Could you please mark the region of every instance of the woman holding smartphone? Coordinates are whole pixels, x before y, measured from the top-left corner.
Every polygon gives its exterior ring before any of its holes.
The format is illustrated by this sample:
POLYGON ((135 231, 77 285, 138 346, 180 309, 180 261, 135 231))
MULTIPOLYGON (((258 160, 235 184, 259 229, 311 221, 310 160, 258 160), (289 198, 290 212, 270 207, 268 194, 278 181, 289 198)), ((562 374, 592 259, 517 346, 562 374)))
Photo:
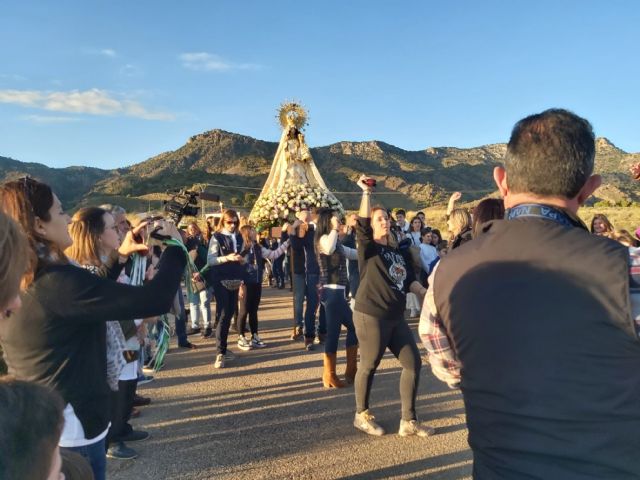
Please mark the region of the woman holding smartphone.
POLYGON ((106 458, 105 440, 109 423, 109 388, 107 383, 106 322, 115 319, 133 319, 158 315, 168 311, 184 270, 187 258, 180 247, 168 247, 162 257, 156 277, 144 287, 133 287, 115 282, 129 256, 136 252, 146 252, 148 247, 135 241, 134 235, 141 232, 128 232, 118 250, 105 262, 106 276, 102 278, 70 263, 63 251, 73 244, 68 229, 70 218, 64 211, 58 198, 48 185, 27 177, 0 186, 0 209, 18 223, 27 240, 29 264, 22 278, 24 291, 22 308, 0 323, 0 336, 10 374, 19 379, 26 379, 50 386, 60 393, 65 403, 64 422, 60 445, 84 456, 90 463, 96 480, 105 479, 106 458))

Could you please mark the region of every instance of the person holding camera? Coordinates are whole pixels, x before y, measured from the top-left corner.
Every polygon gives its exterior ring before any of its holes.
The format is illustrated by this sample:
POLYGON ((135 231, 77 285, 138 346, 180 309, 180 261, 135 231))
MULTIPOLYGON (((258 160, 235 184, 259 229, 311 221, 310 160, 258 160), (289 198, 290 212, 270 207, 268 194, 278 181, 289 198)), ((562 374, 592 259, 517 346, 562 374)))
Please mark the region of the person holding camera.
POLYGON ((216 329, 217 352, 214 367, 218 369, 225 367, 225 361, 233 358, 231 352, 227 352, 227 343, 230 324, 238 305, 238 290, 243 285, 246 274, 243 263, 243 258, 240 254, 243 247, 243 238, 237 231, 239 222, 238 214, 233 210, 226 210, 223 214, 217 231, 213 233, 209 245, 207 263, 210 267, 207 273, 208 278, 213 287, 217 311, 220 316, 216 329))
POLYGON ((418 422, 415 409, 415 403, 421 365, 421 357, 412 332, 404 317, 407 290, 423 297, 427 290, 416 280, 408 252, 399 250, 394 236, 390 234, 390 225, 388 213, 382 208, 371 208, 370 199, 376 180, 362 176, 357 182, 363 193, 356 230, 358 259, 361 278, 354 310, 354 322, 360 345, 360 364, 355 378, 356 410, 354 426, 367 434, 380 436, 386 432, 376 423, 369 409, 369 397, 376 370, 387 347, 398 359, 403 368, 400 380, 400 392, 402 407, 402 416, 398 433, 402 436, 416 435, 424 437, 434 433, 434 428, 421 426, 418 422))
POLYGON ((184 270, 187 258, 180 247, 167 247, 160 263, 158 274, 148 285, 138 288, 114 282, 130 255, 136 252, 147 252, 147 247, 136 240, 138 232, 128 232, 116 253, 106 263, 106 278, 100 277, 70 263, 63 251, 73 244, 68 229, 70 219, 50 186, 27 177, 0 186, 0 208, 18 223, 28 240, 29 250, 29 264, 21 282, 26 289, 21 310, 0 322, 0 336, 10 373, 19 379, 26 379, 50 386, 60 393, 65 403, 64 414, 65 421, 59 445, 84 455, 91 464, 96 480, 105 479, 105 438, 108 432, 109 416, 109 389, 106 376, 106 322, 115 319, 133 319, 162 314, 168 310, 184 270))

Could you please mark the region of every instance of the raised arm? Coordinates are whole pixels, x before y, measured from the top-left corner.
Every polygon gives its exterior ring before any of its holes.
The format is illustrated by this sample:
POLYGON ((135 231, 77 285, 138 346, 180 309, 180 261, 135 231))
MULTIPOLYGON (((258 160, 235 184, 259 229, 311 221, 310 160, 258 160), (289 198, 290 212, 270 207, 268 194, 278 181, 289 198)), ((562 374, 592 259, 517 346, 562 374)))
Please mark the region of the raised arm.
MULTIPOLYGON (((359 264, 363 262, 367 259, 377 255, 377 248, 373 236, 373 231, 371 225, 371 207, 370 198, 373 187, 371 187, 364 182, 369 178, 363 175, 355 182, 363 191, 358 218, 356 222, 356 231, 358 258, 359 264)), ((361 266, 361 272, 363 271, 361 266)))
POLYGON ((364 175, 362 175, 357 182, 357 184, 363 191, 363 195, 361 201, 359 212, 359 218, 370 218, 371 214, 371 203, 370 198, 373 187, 368 186, 365 182, 368 178, 364 175))
POLYGON ((113 320, 126 320, 149 317, 166 313, 170 308, 186 264, 186 257, 180 247, 170 246, 164 252, 158 265, 158 271, 153 279, 144 286, 132 286, 118 283, 114 281, 94 275, 83 269, 69 265, 54 267, 42 277, 40 289, 44 292, 55 292, 55 296, 46 294, 41 299, 43 306, 61 318, 76 322, 95 322, 113 320))
POLYGON ((460 199, 462 195, 461 192, 454 192, 450 197, 448 203, 446 213, 447 218, 449 217, 451 213, 455 208, 455 202, 460 199))
POLYGON ((289 246, 289 240, 285 240, 276 250, 272 250, 262 247, 262 253, 263 257, 270 260, 274 260, 278 258, 286 252, 289 246))

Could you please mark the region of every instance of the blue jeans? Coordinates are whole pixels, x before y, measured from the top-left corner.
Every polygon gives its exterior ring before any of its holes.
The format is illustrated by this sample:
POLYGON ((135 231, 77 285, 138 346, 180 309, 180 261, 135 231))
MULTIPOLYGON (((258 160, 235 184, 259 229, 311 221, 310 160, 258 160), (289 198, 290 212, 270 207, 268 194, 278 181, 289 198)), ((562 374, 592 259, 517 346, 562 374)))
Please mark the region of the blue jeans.
POLYGON ((327 332, 326 322, 324 310, 322 306, 320 308, 317 333, 315 327, 315 318, 319 303, 318 292, 319 274, 306 274, 307 296, 307 303, 305 311, 304 323, 305 331, 305 336, 309 337, 313 337, 316 333, 321 334, 326 334, 327 332))
POLYGON ((273 274, 275 278, 277 287, 280 288, 284 288, 285 280, 285 276, 283 264, 284 260, 284 256, 279 256, 273 263, 273 274))
POLYGON ((199 317, 202 316, 202 327, 206 329, 210 327, 211 319, 211 308, 210 310, 211 294, 209 288, 205 288, 205 289, 197 293, 192 294, 189 300, 190 304, 190 319, 192 328, 197 328, 199 321, 199 317))
POLYGON ((106 457, 105 438, 95 443, 89 445, 78 447, 64 447, 66 450, 78 453, 84 457, 90 464, 94 475, 95 480, 105 480, 106 476, 106 457))
POLYGON ((295 325, 298 327, 303 327, 303 311, 304 301, 306 294, 306 287, 305 274, 300 274, 294 273, 292 281, 294 298, 294 315, 295 325))
MULTIPOLYGON (((319 274, 294 274, 293 278, 294 300, 294 317, 296 326, 300 327, 304 327, 304 333, 305 337, 311 338, 316 335, 315 322, 316 313, 319 303, 317 286, 319 281, 319 274), (306 304, 303 317, 303 307, 306 296, 306 304)), ((326 334, 326 326, 325 315, 321 307, 319 318, 319 324, 317 333, 326 334)))
POLYGON ((342 324, 347 330, 346 347, 357 345, 358 342, 352 317, 352 312, 346 299, 344 289, 332 289, 324 288, 322 292, 321 300, 326 316, 327 336, 325 342, 325 353, 336 353, 337 351, 339 338, 342 324))

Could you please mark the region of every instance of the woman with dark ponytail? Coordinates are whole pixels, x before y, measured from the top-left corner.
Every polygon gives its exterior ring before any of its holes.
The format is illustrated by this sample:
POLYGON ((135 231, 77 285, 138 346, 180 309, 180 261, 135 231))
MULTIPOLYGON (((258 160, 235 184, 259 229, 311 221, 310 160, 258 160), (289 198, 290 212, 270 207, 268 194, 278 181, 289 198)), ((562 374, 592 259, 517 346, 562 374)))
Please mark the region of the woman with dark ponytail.
POLYGON ((340 388, 347 386, 336 376, 336 366, 337 350, 341 326, 345 326, 347 330, 346 346, 347 362, 345 373, 345 380, 351 385, 354 381, 357 369, 357 357, 358 343, 352 317, 352 312, 347 301, 346 290, 349 283, 347 271, 347 259, 353 260, 357 258, 357 251, 343 245, 338 238, 340 223, 333 211, 326 209, 320 209, 318 213, 315 244, 320 270, 320 278, 319 283, 321 290, 320 299, 325 311, 327 326, 327 336, 325 342, 323 384, 325 388, 340 388))

